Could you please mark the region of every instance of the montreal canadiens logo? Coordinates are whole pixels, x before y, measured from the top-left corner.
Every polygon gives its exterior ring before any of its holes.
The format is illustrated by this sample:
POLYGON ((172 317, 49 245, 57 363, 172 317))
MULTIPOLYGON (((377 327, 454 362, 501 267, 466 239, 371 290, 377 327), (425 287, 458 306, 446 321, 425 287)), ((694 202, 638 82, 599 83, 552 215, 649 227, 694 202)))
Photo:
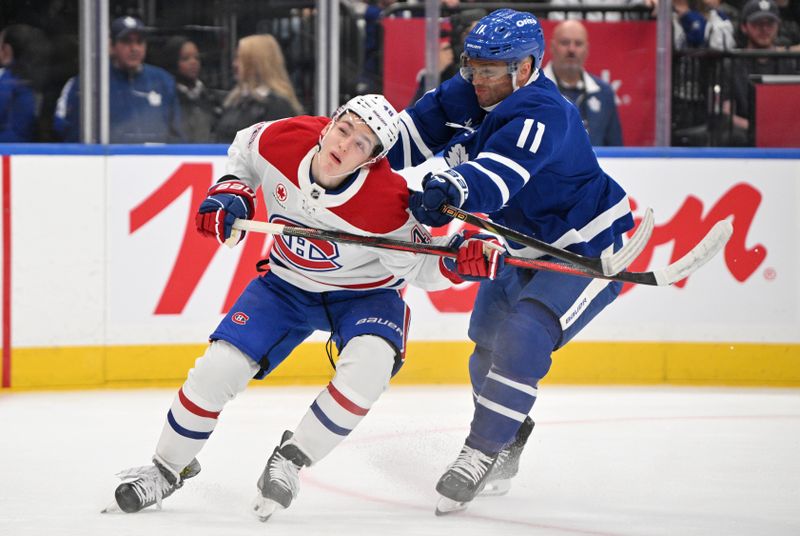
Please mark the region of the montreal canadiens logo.
POLYGON ((242 312, 236 312, 231 316, 231 320, 235 323, 241 325, 245 325, 249 319, 248 315, 242 312))
POLYGON ((286 186, 280 182, 275 189, 275 196, 278 201, 285 202, 288 196, 288 192, 286 186))
MULTIPOLYGON (((273 244, 273 253, 290 264, 303 270, 312 271, 330 271, 338 269, 342 266, 335 261, 339 256, 338 246, 334 243, 322 240, 299 237, 276 235, 273 244)), ((277 216, 270 218, 270 222, 289 226, 301 226, 296 222, 277 216)))

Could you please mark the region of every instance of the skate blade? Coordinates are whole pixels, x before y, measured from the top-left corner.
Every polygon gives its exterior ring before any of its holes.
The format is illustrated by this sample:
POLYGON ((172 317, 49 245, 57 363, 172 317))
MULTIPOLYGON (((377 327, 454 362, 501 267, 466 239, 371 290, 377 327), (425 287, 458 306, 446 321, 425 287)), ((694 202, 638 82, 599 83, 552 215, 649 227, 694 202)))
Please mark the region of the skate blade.
POLYGON ((499 496, 507 494, 509 492, 511 485, 511 479, 500 479, 487 483, 483 490, 478 494, 481 496, 499 496))
POLYGON ((277 509, 282 508, 277 502, 259 495, 254 500, 252 504, 252 513, 262 522, 266 522, 277 509))
POLYGON ((455 501, 446 497, 441 497, 436 507, 435 514, 438 516, 442 516, 447 515, 465 510, 468 506, 468 502, 463 502, 455 501))
POLYGON ((103 509, 100 513, 104 514, 111 513, 109 514, 123 513, 123 512, 119 506, 116 501, 114 501, 111 503, 103 509))

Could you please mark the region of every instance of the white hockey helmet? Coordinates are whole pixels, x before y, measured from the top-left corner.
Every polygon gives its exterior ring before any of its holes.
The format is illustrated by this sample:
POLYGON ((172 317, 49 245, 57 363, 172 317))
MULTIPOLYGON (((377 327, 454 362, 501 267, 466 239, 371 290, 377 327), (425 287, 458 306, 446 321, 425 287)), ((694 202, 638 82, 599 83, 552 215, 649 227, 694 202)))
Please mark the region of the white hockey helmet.
POLYGON ((354 97, 339 108, 333 116, 334 121, 347 111, 357 114, 379 139, 381 146, 381 151, 369 162, 374 162, 387 154, 399 137, 399 117, 397 112, 384 96, 376 94, 368 94, 354 97))

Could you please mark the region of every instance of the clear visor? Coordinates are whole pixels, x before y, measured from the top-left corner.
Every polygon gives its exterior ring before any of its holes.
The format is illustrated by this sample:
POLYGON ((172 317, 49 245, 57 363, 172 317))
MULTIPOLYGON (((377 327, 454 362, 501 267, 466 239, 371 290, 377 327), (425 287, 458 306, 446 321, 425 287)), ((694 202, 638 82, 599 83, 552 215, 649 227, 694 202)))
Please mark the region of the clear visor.
POLYGON ((485 63, 470 59, 467 55, 462 53, 461 57, 460 72, 461 76, 467 81, 471 81, 475 78, 486 79, 495 79, 507 75, 514 75, 517 65, 515 62, 511 63, 485 63))

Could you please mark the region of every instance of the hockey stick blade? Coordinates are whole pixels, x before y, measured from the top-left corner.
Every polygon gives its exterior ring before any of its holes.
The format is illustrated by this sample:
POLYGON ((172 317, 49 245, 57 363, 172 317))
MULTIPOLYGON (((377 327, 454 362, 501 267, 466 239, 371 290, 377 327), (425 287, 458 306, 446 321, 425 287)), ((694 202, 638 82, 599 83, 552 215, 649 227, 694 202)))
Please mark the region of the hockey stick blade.
POLYGON ((668 286, 684 279, 696 271, 723 249, 733 233, 733 225, 727 220, 719 220, 706 235, 694 248, 681 258, 668 266, 658 270, 645 272, 632 272, 624 271, 614 275, 607 276, 581 266, 507 256, 505 262, 512 265, 525 268, 554 271, 586 277, 616 281, 627 283, 655 286, 668 286))
POLYGON ((450 205, 444 204, 440 210, 442 213, 463 221, 517 243, 530 247, 555 258, 606 276, 614 275, 621 272, 635 260, 643 250, 649 240, 654 228, 653 209, 646 209, 639 225, 634 234, 620 250, 608 257, 588 257, 563 249, 475 215, 450 205))
POLYGON ((733 224, 727 220, 719 220, 702 240, 690 251, 680 259, 660 270, 650 272, 657 285, 671 285, 687 277, 701 267, 722 250, 732 235, 733 231, 733 224))
POLYGON ((644 249, 650 238, 654 229, 654 218, 652 208, 647 208, 635 232, 620 250, 608 257, 601 257, 602 271, 604 275, 614 275, 619 273, 626 269, 641 253, 644 249))

